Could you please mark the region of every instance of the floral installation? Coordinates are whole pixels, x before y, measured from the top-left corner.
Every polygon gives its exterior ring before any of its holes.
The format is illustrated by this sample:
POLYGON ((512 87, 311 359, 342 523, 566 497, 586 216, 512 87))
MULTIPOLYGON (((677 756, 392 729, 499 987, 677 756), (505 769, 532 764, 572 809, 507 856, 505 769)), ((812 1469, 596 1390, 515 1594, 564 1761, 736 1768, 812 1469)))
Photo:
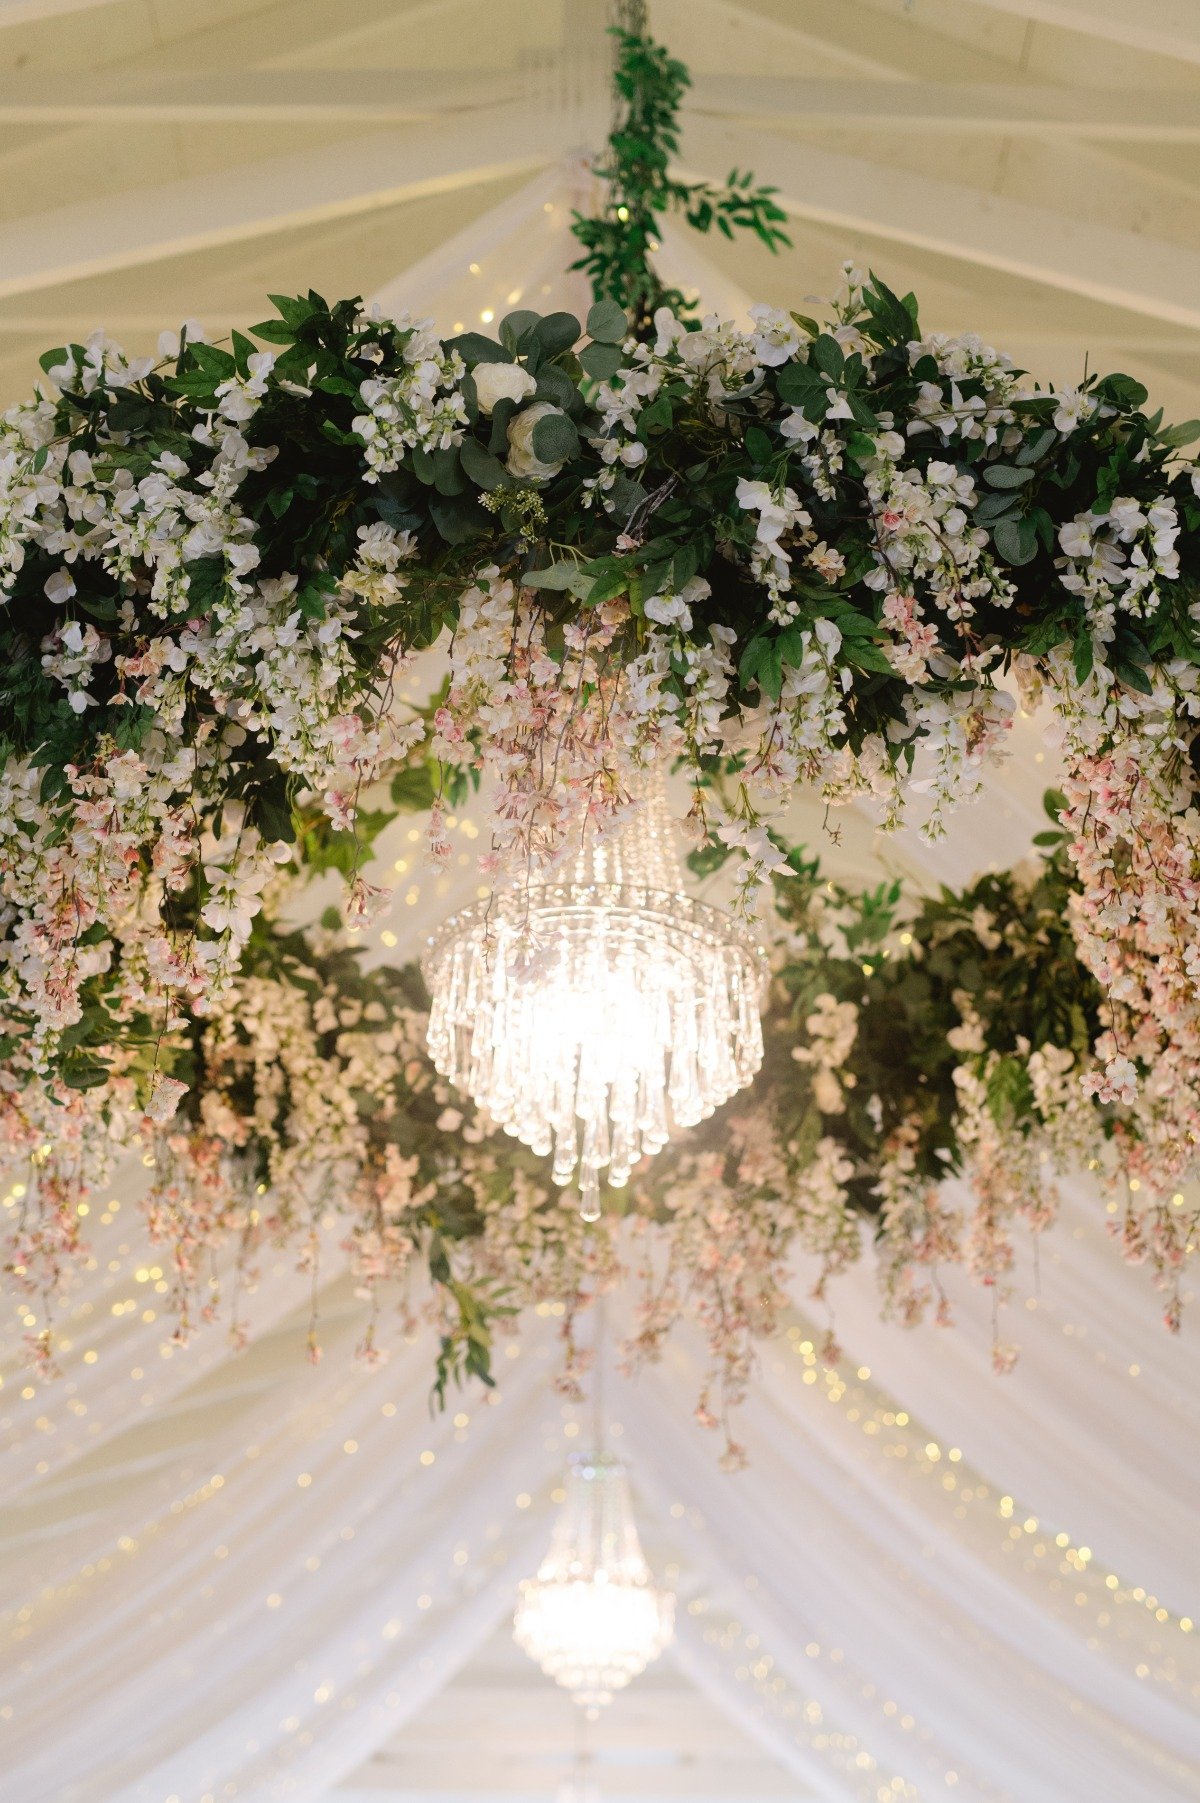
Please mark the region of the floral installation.
MULTIPOLYGON (((1057 1177, 1086 1165, 1124 1205, 1111 1221, 1129 1258, 1150 1263, 1169 1325, 1178 1325, 1180 1269, 1196 1215, 1130 1180, 1158 1126, 1141 1099, 1102 1100, 1093 1048, 1102 1031, 1103 994, 1077 955, 1069 916, 1080 891, 1057 826, 1028 866, 920 901, 893 884, 859 894, 830 881, 801 850, 783 848, 772 886, 778 925, 763 1072, 747 1095, 641 1164, 627 1190, 607 1190, 599 1222, 583 1221, 575 1193, 552 1182, 548 1163, 512 1142, 435 1074, 425 1044, 426 997, 415 966, 367 968, 332 916, 306 933, 283 928, 266 908, 253 919, 240 967, 217 1006, 175 1035, 168 1062, 184 1088, 173 1120, 144 1114, 129 1075, 84 1092, 7 1083, 0 1093, 0 1132, 26 1176, 6 1265, 24 1293, 40 1297, 42 1324, 29 1350, 54 1369, 54 1316, 86 1251, 80 1210, 122 1149, 139 1148, 152 1173, 144 1206, 149 1240, 168 1255, 175 1340, 219 1316, 240 1345, 264 1248, 290 1247, 317 1287, 324 1222, 334 1213, 359 1296, 370 1305, 359 1351, 374 1361, 413 1320, 433 1320, 441 1336, 434 1390, 468 1376, 490 1381, 493 1335, 517 1332, 522 1310, 554 1303, 563 1327, 562 1389, 576 1395, 590 1355, 574 1331, 580 1311, 620 1283, 637 1295, 628 1365, 656 1358, 682 1318, 700 1323, 712 1361, 697 1419, 725 1430, 727 1463, 741 1459, 730 1419, 752 1376, 757 1344, 783 1324, 797 1252, 813 1261, 817 1300, 874 1238, 884 1312, 906 1323, 951 1321, 943 1274, 961 1264, 996 1300, 995 1364, 1005 1370, 1016 1352, 999 1334, 1019 1233, 1039 1233, 1055 1218, 1057 1177), (946 1179, 961 1178, 960 1199, 947 1200, 946 1179)), ((411 800, 429 799, 430 770, 420 766, 405 783, 411 800)), ((320 1356, 315 1312, 309 1350, 320 1356)))
POLYGON ((353 1003, 337 951, 279 933, 278 896, 314 866, 343 869, 352 926, 381 900, 364 873, 384 784, 435 758, 429 854, 444 861, 447 798, 486 772, 493 803, 482 869, 495 883, 527 880, 626 809, 647 765, 674 763, 691 778, 690 834, 708 864, 736 853, 739 908, 774 884, 797 951, 776 984, 789 1001, 782 1047, 719 1147, 681 1140, 630 1206, 679 1223, 677 1262, 647 1253, 644 1351, 687 1293, 721 1345, 714 1394, 745 1381, 747 1322, 773 1317, 777 1247, 799 1240, 833 1272, 855 1253, 855 1211, 878 1217, 891 1307, 907 1318, 940 1304, 935 1270, 951 1254, 1002 1290, 1015 1217, 1053 1209, 1041 1172, 1083 1152, 1128 1181, 1125 1251, 1154 1265, 1171 1319, 1190 1223, 1176 1198, 1200 1148, 1200 825, 1196 797, 1200 662, 1200 470, 1180 454, 1200 425, 1165 426, 1140 384, 1118 373, 1050 391, 977 339, 923 331, 914 300, 852 270, 825 320, 758 305, 745 326, 693 317, 643 269, 662 212, 783 242, 772 193, 735 174, 725 192, 673 184, 666 165, 685 72, 635 30, 624 33, 604 218, 577 224, 599 299, 586 317, 516 311, 489 338, 308 296, 275 298, 276 315, 216 346, 192 323, 134 360, 102 335, 46 353, 36 396, 0 419, 0 1092, 7 1140, 38 1172, 11 1268, 46 1294, 81 1251, 73 1199, 95 1160, 138 1133, 162 1150, 155 1229, 175 1244, 183 1315, 199 1306, 200 1249, 312 1232, 303 1146, 322 1144, 349 1197, 365 1287, 423 1248, 447 1312, 445 1370, 486 1365, 487 1320, 472 1313, 518 1259, 503 1239, 519 1171, 533 1268, 569 1257, 539 1172, 464 1136, 445 1146, 436 1119, 458 1109, 425 1069, 412 984, 353 1003), (1044 865, 920 907, 894 946, 888 905, 829 894, 771 826, 800 786, 836 805, 860 797, 894 824, 915 792, 934 837, 1005 749, 1015 691, 1052 712, 1064 759, 1062 845, 1044 865), (396 682, 409 659, 440 639, 449 648, 449 684, 430 710, 399 705, 396 682), (913 1047, 890 1077, 873 1049, 873 1000, 909 1025, 913 1047), (941 1200, 937 1178, 962 1168, 976 1187, 969 1223, 941 1200), (376 1073, 361 1072, 353 1040, 382 1021, 376 1073), (265 1207, 224 1176, 257 1165, 265 1207), (280 1054, 265 1065, 245 1037, 248 1020, 280 1054), (638 227, 633 264, 622 249, 622 205, 638 227))

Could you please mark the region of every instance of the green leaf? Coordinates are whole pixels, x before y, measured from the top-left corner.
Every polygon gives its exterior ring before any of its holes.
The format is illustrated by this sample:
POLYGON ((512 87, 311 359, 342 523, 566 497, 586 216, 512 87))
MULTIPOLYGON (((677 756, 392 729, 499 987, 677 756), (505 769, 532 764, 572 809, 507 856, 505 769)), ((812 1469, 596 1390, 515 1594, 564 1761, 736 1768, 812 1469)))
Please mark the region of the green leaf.
POLYGON ((586 323, 587 335, 597 343, 620 344, 628 333, 628 321, 624 310, 613 299, 605 298, 596 302, 589 310, 586 323))
POLYGON ((761 690, 770 700, 778 700, 782 685, 783 669, 783 652, 780 637, 759 636, 751 640, 742 656, 739 666, 739 679, 745 687, 755 680, 761 690))
POLYGON ((458 351, 469 371, 481 363, 511 362, 509 354, 497 341, 476 332, 467 332, 447 341, 445 347, 447 352, 458 351))
POLYGON ((693 539, 675 552, 672 559, 672 580, 676 590, 681 590, 698 572, 700 560, 700 553, 697 545, 693 539))
POLYGON ((845 367, 845 358, 840 344, 829 334, 821 333, 814 343, 810 354, 813 362, 834 382, 840 381, 845 367))
POLYGON ((508 427, 517 410, 516 403, 506 397, 496 403, 492 411, 491 428, 488 449, 495 454, 507 453, 507 437, 508 427))
POLYGON ((1200 420, 1189 420, 1174 426, 1161 429, 1155 433, 1156 443, 1169 448, 1178 448, 1193 442, 1200 437, 1200 420))
POLYGON ((69 353, 66 347, 59 347, 42 353, 38 360, 40 368, 48 375, 52 369, 57 367, 69 360, 69 353))
POLYGON ((540 318, 534 328, 534 336, 545 357, 553 358, 572 348, 581 336, 580 322, 572 313, 559 311, 540 318))
POLYGON ((582 348, 579 353, 579 362, 588 376, 596 381, 608 381, 622 366, 625 360, 623 353, 618 345, 601 342, 595 342, 582 348))
POLYGON ((848 663, 864 670, 888 676, 896 676, 896 670, 881 648, 873 642, 855 637, 846 637, 843 642, 843 653, 848 663))
POLYGON ((731 854, 732 849, 718 842, 707 844, 689 853, 686 859, 688 868, 698 877, 707 877, 724 866, 731 854))
POLYGON ((671 426, 673 417, 670 397, 661 393, 655 400, 641 410, 638 419, 636 434, 639 441, 647 442, 653 433, 667 430, 671 426))
POLYGON ((294 297, 271 294, 267 296, 287 325, 296 331, 310 319, 318 309, 314 307, 312 298, 294 297))
POLYGON ((815 369, 807 363, 794 362, 781 366, 777 379, 777 387, 781 399, 792 405, 804 405, 809 399, 818 398, 824 401, 827 383, 815 369))
POLYGON ((614 556, 596 559, 584 567, 582 573, 590 582, 587 598, 589 605, 596 606, 628 591, 631 573, 627 564, 620 558, 614 556))
POLYGON ((581 411, 578 389, 563 369, 552 364, 547 364, 540 369, 537 376, 536 398, 549 401, 564 411, 569 413, 574 409, 581 411))
POLYGON ((1125 686, 1139 693, 1149 695, 1153 693, 1153 685, 1143 669, 1131 662, 1117 660, 1114 664, 1114 673, 1125 686))
POLYGON ((1073 654, 1073 665, 1076 681, 1082 685, 1089 677, 1094 666, 1094 645, 1090 633, 1084 632, 1076 642, 1073 654))
POLYGON ((110 1072, 107 1064, 93 1059, 81 1058, 64 1061, 60 1068, 60 1074, 65 1084, 72 1089, 85 1090, 99 1087, 108 1081, 110 1072))
POLYGON ((1099 397, 1127 409, 1136 410, 1142 408, 1148 397, 1148 390, 1139 382, 1122 373, 1115 373, 1103 379, 1097 386, 1096 392, 1099 397))
POLYGON ((505 466, 500 460, 468 435, 463 440, 459 448, 462 469, 475 485, 486 491, 491 491, 505 484, 509 479, 505 466))
POLYGON ((878 429, 878 420, 874 412, 858 394, 852 392, 847 394, 847 402, 854 420, 857 425, 871 431, 878 429))
POLYGON ((253 821, 266 843, 281 841, 292 844, 297 838, 286 778, 282 772, 278 772, 269 783, 255 793, 251 810, 253 821))
POLYGON ((252 335, 273 344, 290 345, 295 344, 295 332, 284 320, 267 320, 249 328, 252 335))
POLYGON ((454 496, 464 493, 465 485, 458 447, 451 446, 438 449, 430 453, 435 487, 438 493, 447 496, 454 496))
POLYGON ((1020 468, 1003 464, 988 464, 982 469, 983 480, 994 489, 1003 490, 1013 490, 1024 486, 1033 480, 1033 470, 1026 468, 1020 468))
POLYGON ((539 324, 540 317, 537 313, 527 309, 519 309, 507 315, 501 321, 498 329, 500 342, 510 354, 515 355, 525 335, 539 324))
MULTIPOLYGON (((575 588, 583 572, 582 566, 573 560, 568 559, 537 569, 525 571, 521 577, 522 585, 531 588, 559 592, 567 592, 575 588)), ((590 590, 590 578, 587 584, 590 590)))
POLYGON ((1021 446, 1016 455, 1015 461, 1018 466, 1024 468, 1034 464, 1051 449, 1057 441, 1058 435, 1054 428, 1048 427, 1038 432, 1021 446))
POLYGON ((257 353, 257 347, 240 331, 233 329, 231 333, 231 340, 238 373, 244 376, 248 374, 249 368, 249 358, 257 353))
POLYGON ((393 776, 390 786, 390 796, 393 803, 403 811, 414 812, 427 810, 434 804, 434 786, 432 769, 426 762, 403 768, 393 776))
POLYGON ((532 448, 535 456, 544 463, 566 463, 579 454, 580 445, 579 437, 574 425, 563 412, 555 412, 541 417, 534 425, 531 437, 532 448))
POLYGON ((974 508, 975 518, 981 522, 995 521, 1011 512, 1016 512, 1020 506, 1020 496, 1010 491, 1003 491, 996 493, 986 493, 979 497, 974 508))
POLYGON ((430 514, 440 535, 446 543, 453 545, 462 544, 487 532, 492 525, 491 517, 470 497, 465 494, 431 501, 430 514))
POLYGON ((745 449, 755 464, 761 466, 769 462, 774 454, 771 441, 766 432, 757 426, 749 426, 744 435, 745 449))
POLYGON ((997 552, 1011 565, 1019 566, 1029 562, 1036 555, 1037 547, 1036 529, 1028 519, 1014 520, 1006 517, 995 524, 992 535, 997 552))

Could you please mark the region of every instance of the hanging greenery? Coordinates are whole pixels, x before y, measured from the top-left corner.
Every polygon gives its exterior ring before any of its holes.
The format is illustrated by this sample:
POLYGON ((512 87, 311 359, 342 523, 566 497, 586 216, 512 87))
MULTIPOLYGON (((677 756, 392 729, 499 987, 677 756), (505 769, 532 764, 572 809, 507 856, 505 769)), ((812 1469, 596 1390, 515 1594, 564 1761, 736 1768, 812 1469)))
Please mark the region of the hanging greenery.
POLYGON ((655 312, 665 306, 683 318, 689 310, 683 293, 665 286, 655 271, 663 216, 681 214, 691 227, 706 234, 714 228, 730 239, 747 230, 773 252, 791 243, 782 226, 786 215, 775 199, 775 188, 755 184, 752 173, 733 170, 722 189, 705 182, 686 183, 670 175, 671 164, 679 149, 678 109, 691 81, 687 68, 631 21, 631 28, 616 29, 617 57, 614 73, 616 113, 605 159, 595 167, 605 192, 603 211, 594 216, 576 215, 573 230, 587 253, 573 267, 586 271, 596 298, 609 297, 625 310, 635 337, 649 336, 655 312))

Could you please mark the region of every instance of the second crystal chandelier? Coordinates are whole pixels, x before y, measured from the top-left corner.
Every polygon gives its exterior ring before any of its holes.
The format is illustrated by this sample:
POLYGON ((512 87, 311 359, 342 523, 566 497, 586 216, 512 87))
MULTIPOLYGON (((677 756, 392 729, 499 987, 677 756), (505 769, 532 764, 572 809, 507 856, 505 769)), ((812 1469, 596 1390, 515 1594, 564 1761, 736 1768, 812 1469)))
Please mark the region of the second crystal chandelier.
POLYGON ((694 1125, 753 1079, 763 1056, 760 1006, 766 977, 766 956, 727 913, 684 894, 661 776, 625 822, 601 836, 593 832, 561 876, 538 885, 502 891, 451 916, 429 942, 423 965, 432 996, 428 1044, 437 1069, 539 1155, 553 1154, 555 1179, 563 1185, 578 1177, 585 1218, 599 1214, 600 1176, 621 1187, 641 1156, 662 1149, 674 1127, 694 1125))

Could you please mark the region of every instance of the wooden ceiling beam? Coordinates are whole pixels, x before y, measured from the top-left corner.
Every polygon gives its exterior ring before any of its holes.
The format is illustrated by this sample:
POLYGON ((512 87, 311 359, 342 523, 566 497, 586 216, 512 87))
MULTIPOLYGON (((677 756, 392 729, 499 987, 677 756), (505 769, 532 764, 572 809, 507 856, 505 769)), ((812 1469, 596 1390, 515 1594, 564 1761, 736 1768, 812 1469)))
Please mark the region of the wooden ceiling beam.
POLYGON ((251 240, 269 232, 364 214, 407 201, 535 171, 563 152, 544 116, 527 107, 496 107, 439 126, 355 138, 333 148, 325 147, 11 220, 0 224, 0 298, 46 289, 58 284, 233 242, 251 240))
MULTIPOLYGON (((82 87, 44 76, 0 74, 0 124, 63 125, 253 124, 399 124, 432 120, 517 102, 527 90, 522 72, 422 71, 418 79, 379 69, 345 71, 242 70, 165 75, 97 73, 82 87)), ((703 75, 696 78, 686 103, 691 112, 723 117, 754 118, 773 125, 860 126, 938 132, 1086 138, 1109 141, 1200 142, 1200 107, 1194 94, 1177 90, 1103 90, 1018 84, 913 82, 875 79, 831 80, 767 76, 703 75)))
POLYGON ((753 168, 758 178, 778 185, 780 202, 792 216, 902 243, 1011 274, 1181 326, 1200 327, 1200 253, 1184 246, 1080 219, 894 166, 855 158, 776 134, 693 118, 685 138, 687 168, 717 180, 732 166, 753 168))
POLYGON ((843 126, 1047 138, 1067 136, 1118 142, 1200 142, 1200 96, 1177 90, 1106 90, 1014 84, 883 81, 830 81, 764 76, 707 76, 697 77, 688 104, 693 112, 799 126, 843 126))
POLYGON ((93 73, 84 84, 47 76, 0 73, 0 124, 146 126, 168 124, 399 124, 442 118, 459 112, 492 108, 518 100, 524 91, 521 75, 514 71, 472 74, 429 71, 407 76, 388 70, 336 71, 240 70, 162 75, 126 71, 93 73))
POLYGON ((1197 0, 967 0, 967 3, 1010 14, 1036 24, 1055 27, 1171 59, 1200 63, 1200 5, 1197 0))

